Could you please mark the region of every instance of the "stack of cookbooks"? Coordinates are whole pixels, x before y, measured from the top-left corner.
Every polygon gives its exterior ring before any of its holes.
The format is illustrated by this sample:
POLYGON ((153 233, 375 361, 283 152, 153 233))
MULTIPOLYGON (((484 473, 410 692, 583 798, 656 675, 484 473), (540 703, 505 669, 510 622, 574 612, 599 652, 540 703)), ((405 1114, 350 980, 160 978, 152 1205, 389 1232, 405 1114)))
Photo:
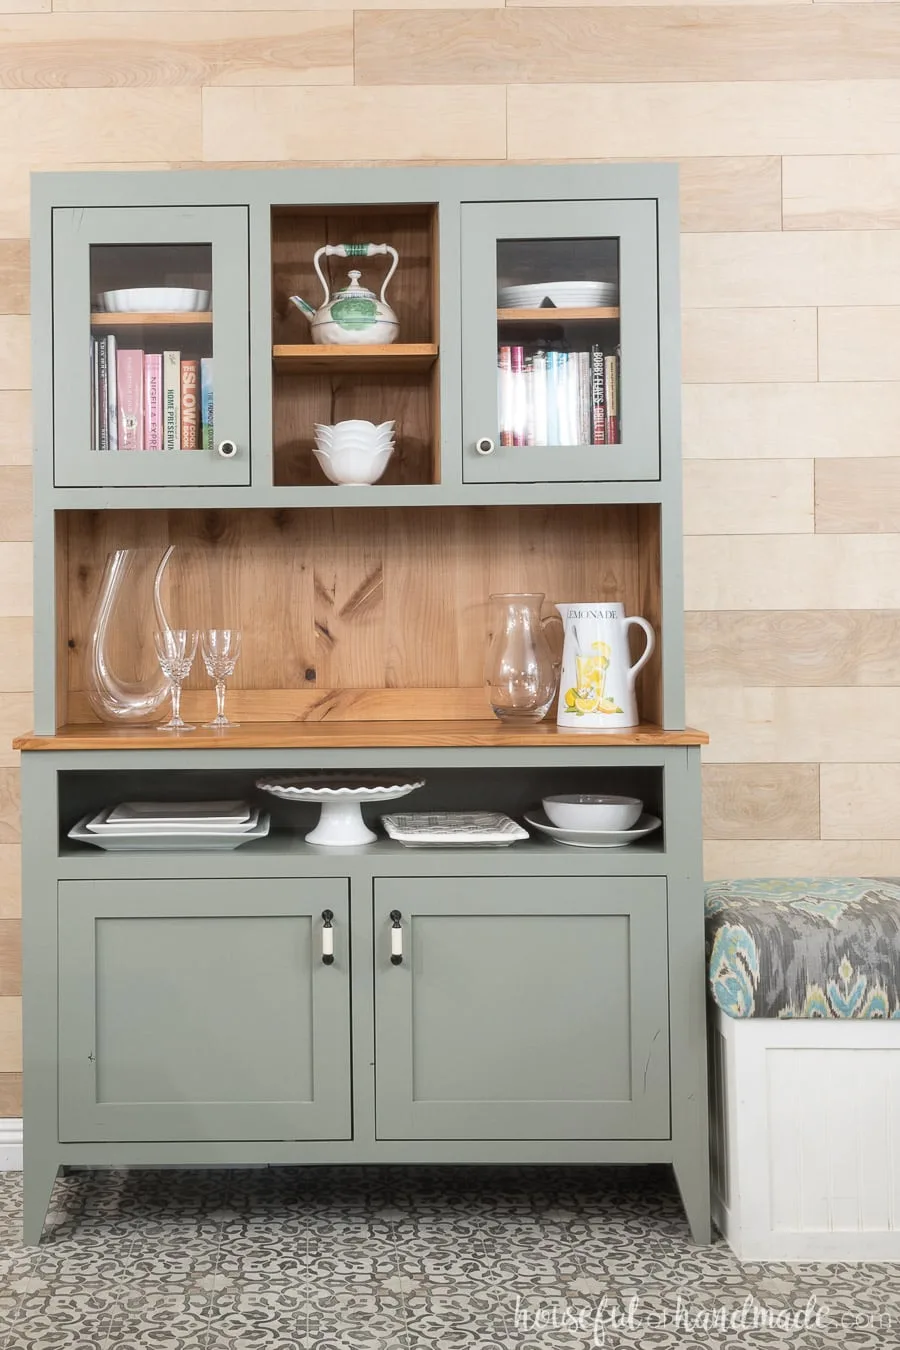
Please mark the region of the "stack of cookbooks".
POLYGON ((604 351, 600 344, 593 344, 589 350, 566 351, 512 345, 499 347, 498 358, 500 441, 504 446, 567 446, 621 444, 620 391, 620 348, 604 351))
POLYGON ((161 451, 208 449, 213 445, 213 358, 187 358, 179 351, 150 352, 121 346, 114 334, 91 339, 91 449, 98 451, 161 451))

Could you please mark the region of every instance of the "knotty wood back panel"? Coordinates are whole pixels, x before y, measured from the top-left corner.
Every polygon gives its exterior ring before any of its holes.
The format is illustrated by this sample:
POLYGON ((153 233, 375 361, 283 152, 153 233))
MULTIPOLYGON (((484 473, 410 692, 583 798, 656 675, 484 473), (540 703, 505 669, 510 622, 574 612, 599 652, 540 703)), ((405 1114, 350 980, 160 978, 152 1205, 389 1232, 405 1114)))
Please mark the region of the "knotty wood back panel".
MULTIPOLYGON (((164 588, 164 602, 173 627, 233 626, 243 629, 243 650, 231 686, 247 695, 239 701, 240 717, 261 721, 326 716, 337 720, 358 717, 360 700, 369 717, 405 720, 446 716, 490 716, 482 689, 491 593, 543 592, 547 616, 559 600, 622 600, 628 613, 642 613, 658 630, 660 617, 658 507, 539 507, 154 512, 136 518, 128 512, 72 512, 67 517, 67 545, 59 564, 68 624, 60 655, 67 668, 70 722, 87 717, 84 662, 91 615, 109 552, 126 545, 146 549, 135 583, 136 602, 124 605, 110 650, 115 671, 123 679, 137 679, 153 669, 151 588, 153 569, 168 542, 176 545, 164 588)), ((643 714, 648 721, 658 717, 660 667, 656 656, 643 673, 643 714)), ((198 657, 187 689, 208 689, 209 682, 198 657)), ((547 631, 557 655, 560 649, 561 624, 550 624, 547 631)))

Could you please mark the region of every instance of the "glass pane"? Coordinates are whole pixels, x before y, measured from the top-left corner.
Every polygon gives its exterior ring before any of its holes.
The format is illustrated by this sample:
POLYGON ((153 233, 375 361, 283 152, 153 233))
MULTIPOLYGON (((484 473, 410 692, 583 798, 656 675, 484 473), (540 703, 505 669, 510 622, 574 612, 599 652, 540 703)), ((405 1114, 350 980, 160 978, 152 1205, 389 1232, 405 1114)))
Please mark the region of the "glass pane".
POLYGON ((98 452, 163 451, 193 451, 208 448, 213 444, 213 350, 212 249, 210 244, 91 245, 90 256, 91 313, 90 317, 91 449, 98 452))
POLYGON ((621 443, 622 407, 619 302, 619 239, 573 238, 569 239, 506 239, 497 241, 497 312, 499 425, 501 446, 576 446, 621 443))

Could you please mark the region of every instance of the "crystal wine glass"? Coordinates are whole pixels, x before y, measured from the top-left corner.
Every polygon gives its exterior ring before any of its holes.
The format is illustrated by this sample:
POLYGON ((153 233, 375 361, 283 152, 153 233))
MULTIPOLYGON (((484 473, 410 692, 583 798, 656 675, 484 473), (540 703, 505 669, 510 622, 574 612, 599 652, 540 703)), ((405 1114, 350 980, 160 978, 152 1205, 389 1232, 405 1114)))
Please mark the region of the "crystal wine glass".
POLYGON ((197 649, 198 635, 197 630, 168 629, 154 634, 154 642, 160 667, 170 684, 172 711, 170 720, 160 725, 159 729, 183 731, 196 729, 182 720, 180 713, 180 706, 182 685, 189 675, 197 649))
POLYGON ((207 673, 215 683, 217 706, 217 715, 212 721, 203 725, 212 728, 224 728, 235 727, 239 724, 229 720, 225 714, 225 680, 233 674, 241 649, 241 631, 232 629, 207 629, 201 633, 201 647, 203 660, 207 673))

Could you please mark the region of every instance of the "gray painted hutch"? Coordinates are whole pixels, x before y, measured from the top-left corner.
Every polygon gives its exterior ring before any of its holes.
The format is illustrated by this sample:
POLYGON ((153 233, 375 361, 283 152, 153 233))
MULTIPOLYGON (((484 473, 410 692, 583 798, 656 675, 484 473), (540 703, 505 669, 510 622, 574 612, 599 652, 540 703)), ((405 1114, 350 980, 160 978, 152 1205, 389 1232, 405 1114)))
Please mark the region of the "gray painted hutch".
MULTIPOLYGON (((36 1243, 59 1166, 368 1163, 672 1163, 695 1240, 710 1239, 698 733, 684 727, 682 619, 677 175, 673 165, 39 174, 33 181, 33 358, 35 401, 35 732, 21 737, 24 862, 25 1241, 36 1243), (336 768, 414 773, 427 781, 408 808, 487 807, 519 815, 550 791, 616 790, 639 794, 664 825, 644 842, 618 851, 569 849, 537 836, 504 850, 409 850, 387 839, 347 852, 304 844, 309 808, 273 801, 271 834, 232 853, 103 853, 67 838, 85 812, 128 798, 251 795, 260 772, 336 768), (241 626, 245 644, 227 705, 240 729, 176 734, 98 722, 87 697, 86 658, 92 604, 111 549, 175 545, 166 605, 182 626, 241 626), (642 725, 606 735, 558 731, 553 721, 516 728, 493 719, 481 679, 489 593, 540 590, 553 602, 620 599, 655 625, 659 648, 641 676, 642 725), (205 447, 130 452, 100 443, 87 340, 112 335, 124 346, 213 358, 214 424, 205 447), (621 430, 600 444, 533 444, 498 423, 497 347, 621 350, 621 430), (318 302, 311 262, 320 243, 392 242, 401 260, 389 297, 401 323, 391 347, 316 348, 290 294, 318 302), (314 422, 396 418, 398 448, 385 479, 373 487, 330 486, 310 454, 314 422), (617 305, 576 310, 502 308, 498 287, 542 278, 541 270, 616 277, 617 305), (194 314, 111 314, 97 308, 98 291, 164 283, 209 288, 207 308, 194 314), (335 962, 320 959, 324 910, 333 912, 335 962), (400 912, 405 960, 391 964, 391 911, 400 912)), ((149 614, 132 605, 115 655, 125 673, 147 670, 149 614)), ((198 669, 184 692, 188 719, 203 721, 213 698, 198 669)), ((358 262, 371 285, 380 260, 358 262)))

